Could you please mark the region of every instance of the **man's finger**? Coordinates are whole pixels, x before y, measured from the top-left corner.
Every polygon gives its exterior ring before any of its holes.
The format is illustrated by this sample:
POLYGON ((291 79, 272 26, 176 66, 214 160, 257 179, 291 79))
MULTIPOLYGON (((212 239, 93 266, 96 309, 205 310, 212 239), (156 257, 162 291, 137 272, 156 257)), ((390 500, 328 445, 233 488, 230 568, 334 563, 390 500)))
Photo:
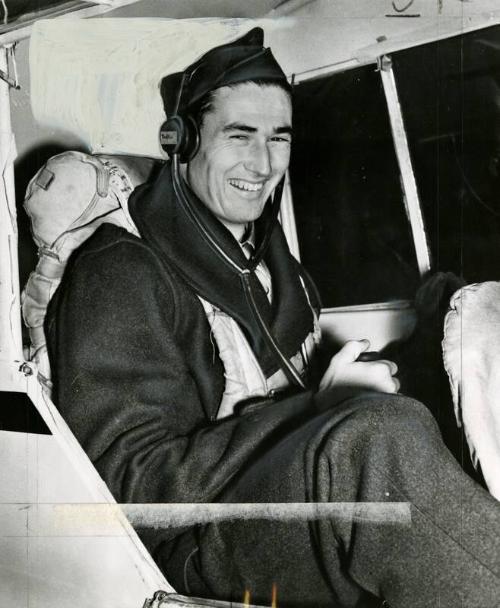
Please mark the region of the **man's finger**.
POLYGON ((398 371, 398 367, 396 363, 390 360, 381 359, 377 361, 377 363, 381 363, 389 367, 390 372, 391 376, 395 376, 396 375, 398 371))
POLYGON ((336 355, 337 360, 341 360, 347 362, 355 362, 359 355, 369 349, 371 343, 366 339, 361 340, 353 340, 346 342, 340 351, 336 355))
POLYGON ((373 384, 379 391, 393 394, 398 392, 400 388, 400 384, 399 380, 395 377, 390 377, 380 381, 380 380, 376 383, 373 384))

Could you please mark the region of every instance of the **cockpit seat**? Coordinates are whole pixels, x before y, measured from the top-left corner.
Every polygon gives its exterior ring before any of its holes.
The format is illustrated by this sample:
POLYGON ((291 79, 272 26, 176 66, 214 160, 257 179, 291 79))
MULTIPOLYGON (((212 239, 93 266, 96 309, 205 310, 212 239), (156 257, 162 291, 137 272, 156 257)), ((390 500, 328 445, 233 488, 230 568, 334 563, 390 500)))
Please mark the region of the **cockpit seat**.
MULTIPOLYGON (((24 321, 28 328, 31 342, 29 356, 37 365, 39 379, 49 397, 51 390, 50 369, 43 327, 47 306, 61 280, 68 260, 73 251, 88 238, 103 222, 110 222, 138 235, 137 230, 128 212, 127 201, 134 188, 148 180, 157 166, 158 161, 144 157, 92 155, 71 151, 50 158, 31 180, 27 190, 24 207, 31 220, 32 235, 38 247, 39 260, 35 270, 31 273, 22 294, 22 309, 24 321)), ((153 598, 145 600, 144 607, 154 608, 179 606, 224 608, 230 606, 227 602, 187 597, 164 591, 157 591, 153 598)), ((236 607, 258 608, 252 604, 230 604, 236 607)))
POLYGON ((127 202, 130 194, 135 187, 148 179, 158 161, 147 158, 120 156, 94 156, 80 152, 69 151, 50 158, 31 180, 28 186, 24 206, 31 222, 32 235, 38 248, 39 260, 35 270, 31 273, 22 293, 22 310, 24 321, 29 331, 31 343, 28 358, 37 364, 39 379, 50 393, 51 377, 43 327, 47 306, 61 279, 69 256, 81 244, 104 222, 114 223, 137 235, 137 230, 128 212, 127 202))
POLYGON ((444 326, 443 352, 444 364, 449 377, 458 425, 463 426, 473 461, 476 467, 480 466, 485 481, 491 494, 500 501, 500 282, 490 282, 469 285, 456 292, 450 300, 450 310, 446 316, 444 326))

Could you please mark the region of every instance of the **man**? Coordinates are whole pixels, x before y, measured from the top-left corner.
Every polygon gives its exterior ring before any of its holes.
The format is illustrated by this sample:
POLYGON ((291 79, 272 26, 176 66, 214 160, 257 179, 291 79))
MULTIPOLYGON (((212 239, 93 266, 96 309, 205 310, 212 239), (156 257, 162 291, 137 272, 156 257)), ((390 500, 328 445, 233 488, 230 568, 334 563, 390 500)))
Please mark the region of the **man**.
POLYGON ((179 117, 166 125, 164 138, 173 157, 154 181, 134 191, 129 206, 142 240, 112 225, 101 227, 77 253, 52 304, 48 324, 58 406, 119 502, 410 502, 411 525, 334 518, 317 522, 235 521, 180 530, 142 531, 144 540, 176 589, 191 595, 240 600, 248 589, 254 603, 269 604, 273 585, 277 586, 280 606, 380 606, 384 599, 394 608, 425 606, 492 608, 500 602, 500 508, 491 497, 465 476, 443 445, 433 419, 423 406, 398 394, 395 365, 388 361, 358 361, 369 342, 349 342, 332 359, 318 383, 314 381, 318 303, 305 272, 290 254, 276 216, 281 181, 289 163, 292 123, 290 91, 282 70, 262 43, 262 30, 254 30, 234 43, 211 50, 183 74, 165 79, 162 90, 168 115, 179 117))

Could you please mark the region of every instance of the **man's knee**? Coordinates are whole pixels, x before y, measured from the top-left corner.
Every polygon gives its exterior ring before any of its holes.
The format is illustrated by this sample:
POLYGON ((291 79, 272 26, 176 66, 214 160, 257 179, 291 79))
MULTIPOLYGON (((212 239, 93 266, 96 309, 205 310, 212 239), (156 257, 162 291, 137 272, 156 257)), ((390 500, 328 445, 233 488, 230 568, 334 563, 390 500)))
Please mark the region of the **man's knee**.
POLYGON ((315 500, 385 500, 389 493, 393 497, 393 490, 388 478, 399 480, 404 488, 407 477, 413 477, 412 468, 418 463, 432 463, 438 450, 440 439, 436 425, 430 412, 420 403, 404 396, 378 393, 369 393, 346 402, 338 409, 332 408, 328 418, 309 446, 306 461, 310 478, 315 482, 311 494, 315 500))
POLYGON ((439 435, 436 423, 430 411, 421 403, 413 399, 400 395, 374 393, 353 399, 349 406, 349 412, 337 430, 350 439, 357 445, 369 442, 383 440, 390 443, 407 445, 411 443, 422 441, 435 440, 439 435))
POLYGON ((365 415, 379 425, 391 428, 406 427, 411 426, 415 427, 420 426, 428 429, 436 427, 435 421, 429 409, 420 402, 408 397, 401 395, 381 395, 380 399, 376 399, 373 407, 367 407, 365 411, 365 415))

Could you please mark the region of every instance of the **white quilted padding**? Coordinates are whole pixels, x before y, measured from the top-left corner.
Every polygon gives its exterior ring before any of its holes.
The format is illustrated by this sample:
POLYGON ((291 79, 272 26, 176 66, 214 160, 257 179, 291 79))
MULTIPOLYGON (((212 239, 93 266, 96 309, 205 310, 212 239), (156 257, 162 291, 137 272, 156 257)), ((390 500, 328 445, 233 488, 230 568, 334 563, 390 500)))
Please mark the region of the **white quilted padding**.
POLYGON ((30 41, 30 63, 31 103, 35 118, 41 124, 73 133, 86 144, 92 153, 124 154, 165 159, 159 144, 159 129, 165 118, 159 86, 162 78, 168 74, 181 71, 211 48, 238 38, 257 24, 265 24, 266 30, 278 27, 265 19, 259 22, 242 19, 204 19, 176 20, 147 18, 141 19, 92 19, 40 20, 35 23, 30 41))
POLYGON ((455 293, 450 302, 450 310, 445 318, 443 348, 444 365, 449 376, 458 423, 463 425, 473 460, 475 464, 479 462, 486 482, 491 494, 500 500, 500 282, 485 282, 464 287, 455 293))

